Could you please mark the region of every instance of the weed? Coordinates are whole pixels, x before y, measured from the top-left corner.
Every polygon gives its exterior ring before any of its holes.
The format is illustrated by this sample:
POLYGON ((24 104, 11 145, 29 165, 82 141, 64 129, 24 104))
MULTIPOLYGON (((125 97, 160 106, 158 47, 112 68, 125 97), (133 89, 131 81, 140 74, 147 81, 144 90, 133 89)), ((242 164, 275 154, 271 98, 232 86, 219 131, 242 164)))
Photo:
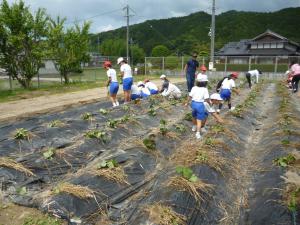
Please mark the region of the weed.
POLYGON ((99 111, 102 115, 107 115, 108 114, 108 110, 104 109, 101 108, 99 111))
POLYGON ((114 129, 117 128, 118 122, 118 120, 113 119, 109 119, 107 123, 107 126, 114 129))
POLYGON ((288 156, 278 158, 274 160, 274 163, 279 166, 286 168, 288 165, 293 164, 296 160, 296 158, 291 154, 286 155, 288 156))
POLYGON ((145 211, 149 213, 150 220, 154 222, 155 224, 164 225, 181 225, 186 224, 186 217, 183 216, 173 211, 171 207, 164 206, 158 203, 153 204, 153 205, 146 207, 145 211))
POLYGON ((143 140, 143 143, 146 148, 150 150, 155 150, 156 149, 156 145, 155 140, 154 140, 151 138, 147 138, 143 140))
POLYGON ((175 130, 180 133, 184 133, 186 131, 186 127, 182 124, 176 124, 175 126, 175 130))
POLYGON ((43 154, 43 156, 45 159, 52 160, 55 154, 55 150, 57 149, 54 148, 48 148, 47 151, 46 150, 43 154))
POLYGON ((192 113, 190 112, 186 114, 185 113, 184 120, 188 121, 192 121, 193 117, 192 118, 192 113))
POLYGON ((31 135, 30 136, 30 132, 27 130, 23 128, 18 129, 16 130, 14 135, 14 139, 21 140, 25 140, 23 139, 29 140, 31 135))
POLYGON ((157 115, 157 114, 154 108, 152 107, 151 106, 149 112, 148 110, 148 115, 153 116, 153 117, 157 115))
POLYGON ((92 131, 87 131, 89 132, 85 133, 85 137, 89 138, 93 138, 98 139, 104 142, 104 143, 107 142, 107 135, 104 131, 96 130, 90 130, 92 131))
POLYGON ((0 156, 0 167, 4 167, 11 168, 26 174, 28 176, 34 176, 34 174, 29 169, 25 168, 22 164, 18 163, 15 161, 6 157, 2 157, 2 159, 0 156))
POLYGON ((54 120, 52 121, 47 125, 52 128, 57 127, 62 127, 66 124, 60 120, 54 120))
POLYGON ((54 188, 53 192, 54 194, 67 193, 72 195, 81 199, 86 199, 95 197, 94 196, 94 191, 88 188, 89 187, 84 187, 79 185, 75 185, 70 183, 63 183, 54 188))
POLYGON ((289 200, 288 207, 291 212, 297 212, 298 206, 297 200, 299 197, 300 192, 300 188, 297 188, 297 189, 293 191, 290 195, 289 200))
POLYGON ((83 114, 82 113, 81 117, 83 120, 87 120, 91 121, 93 119, 93 115, 90 113, 87 112, 83 114))

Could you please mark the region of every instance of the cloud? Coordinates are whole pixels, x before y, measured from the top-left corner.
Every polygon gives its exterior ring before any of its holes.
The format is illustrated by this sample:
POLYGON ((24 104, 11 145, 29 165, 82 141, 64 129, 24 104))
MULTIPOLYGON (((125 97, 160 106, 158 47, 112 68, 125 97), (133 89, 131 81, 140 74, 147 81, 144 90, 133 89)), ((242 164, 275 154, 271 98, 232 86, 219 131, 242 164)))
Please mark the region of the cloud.
MULTIPOLYGON (((153 19, 170 18, 170 17, 187 15, 194 12, 200 11, 211 12, 211 0, 191 0, 187 1, 177 0, 110 0, 112 1, 103 0, 24 0, 27 5, 34 11, 40 7, 46 9, 49 14, 53 17, 59 16, 66 17, 68 22, 80 21, 88 18, 92 21, 91 32, 97 32, 120 27, 126 25, 125 12, 122 8, 127 4, 131 6, 130 14, 133 15, 130 19, 130 24, 138 23, 146 20, 153 19)), ((291 7, 300 7, 300 0, 220 0, 216 0, 216 5, 217 13, 221 13, 230 10, 255 11, 263 12, 274 11, 284 8, 291 7)), ((8 0, 11 3, 16 1, 14 0, 8 0)))

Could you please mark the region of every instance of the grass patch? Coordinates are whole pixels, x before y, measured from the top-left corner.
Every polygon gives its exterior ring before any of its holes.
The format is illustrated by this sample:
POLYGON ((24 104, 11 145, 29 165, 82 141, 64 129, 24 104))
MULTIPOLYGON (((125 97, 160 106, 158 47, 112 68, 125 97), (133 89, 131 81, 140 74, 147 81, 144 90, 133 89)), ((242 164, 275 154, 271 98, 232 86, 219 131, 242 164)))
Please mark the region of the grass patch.
POLYGON ((23 173, 27 175, 28 176, 34 176, 33 172, 22 165, 23 164, 18 163, 15 161, 6 157, 0 157, 0 167, 4 167, 14 169, 23 173))
POLYGON ((53 193, 55 194, 66 193, 74 196, 81 199, 86 199, 93 198, 94 196, 94 191, 88 188, 89 187, 84 187, 79 185, 75 185, 70 183, 63 183, 54 188, 53 193))
POLYGON ((46 216, 42 218, 34 218, 30 216, 31 217, 27 217, 24 222, 23 225, 62 225, 62 222, 55 218, 49 217, 51 216, 46 216))
POLYGON ((155 224, 164 225, 185 225, 187 220, 186 217, 177 213, 173 211, 171 207, 160 205, 162 204, 156 203, 154 204, 146 207, 145 211, 148 213, 149 213, 150 220, 155 224))

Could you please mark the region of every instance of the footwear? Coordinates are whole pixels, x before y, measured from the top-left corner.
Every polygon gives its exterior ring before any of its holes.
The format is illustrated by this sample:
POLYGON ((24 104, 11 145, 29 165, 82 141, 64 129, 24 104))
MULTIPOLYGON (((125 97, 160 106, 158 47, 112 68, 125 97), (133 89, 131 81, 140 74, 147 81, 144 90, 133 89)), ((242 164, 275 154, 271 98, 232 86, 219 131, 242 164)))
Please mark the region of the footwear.
POLYGON ((218 109, 215 111, 219 114, 220 113, 220 109, 218 109))
POLYGON ((231 107, 230 111, 234 111, 235 109, 235 107, 231 107))
POLYGON ((201 139, 201 135, 200 132, 196 132, 196 139, 201 139))
POLYGON ((194 124, 192 127, 192 131, 195 132, 197 128, 196 127, 194 124))
POLYGON ((117 100, 116 102, 116 106, 119 106, 119 102, 117 100))
POLYGON ((207 131, 205 127, 202 127, 201 130, 202 133, 207 133, 207 131))
POLYGON ((113 108, 117 106, 116 103, 113 103, 113 107, 112 105, 113 108))

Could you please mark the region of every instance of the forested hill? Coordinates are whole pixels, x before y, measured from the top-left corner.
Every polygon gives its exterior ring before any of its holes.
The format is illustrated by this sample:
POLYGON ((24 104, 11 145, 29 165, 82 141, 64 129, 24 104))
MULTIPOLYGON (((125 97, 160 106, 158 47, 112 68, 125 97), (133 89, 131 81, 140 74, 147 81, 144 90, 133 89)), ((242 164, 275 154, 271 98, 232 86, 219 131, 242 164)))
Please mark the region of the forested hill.
MULTIPOLYGON (((210 39, 208 35, 211 20, 211 16, 204 12, 197 12, 184 17, 180 17, 156 20, 149 20, 139 24, 130 26, 130 34, 134 42, 144 49, 147 55, 151 55, 151 49, 157 45, 165 45, 170 49, 172 54, 178 52, 186 54, 190 53, 192 50, 205 51, 209 49, 210 39)), ((241 39, 247 39, 252 38, 269 29, 292 40, 300 43, 300 34, 299 30, 300 22, 300 7, 296 8, 288 8, 275 12, 265 13, 229 11, 216 16, 216 49, 221 48, 226 43, 230 41, 237 41, 241 39)), ((112 39, 124 39, 126 35, 125 27, 111 31, 99 33, 100 43, 105 43, 105 40, 112 39)), ((97 35, 93 35, 92 40, 92 44, 96 47, 97 39, 97 35)))

